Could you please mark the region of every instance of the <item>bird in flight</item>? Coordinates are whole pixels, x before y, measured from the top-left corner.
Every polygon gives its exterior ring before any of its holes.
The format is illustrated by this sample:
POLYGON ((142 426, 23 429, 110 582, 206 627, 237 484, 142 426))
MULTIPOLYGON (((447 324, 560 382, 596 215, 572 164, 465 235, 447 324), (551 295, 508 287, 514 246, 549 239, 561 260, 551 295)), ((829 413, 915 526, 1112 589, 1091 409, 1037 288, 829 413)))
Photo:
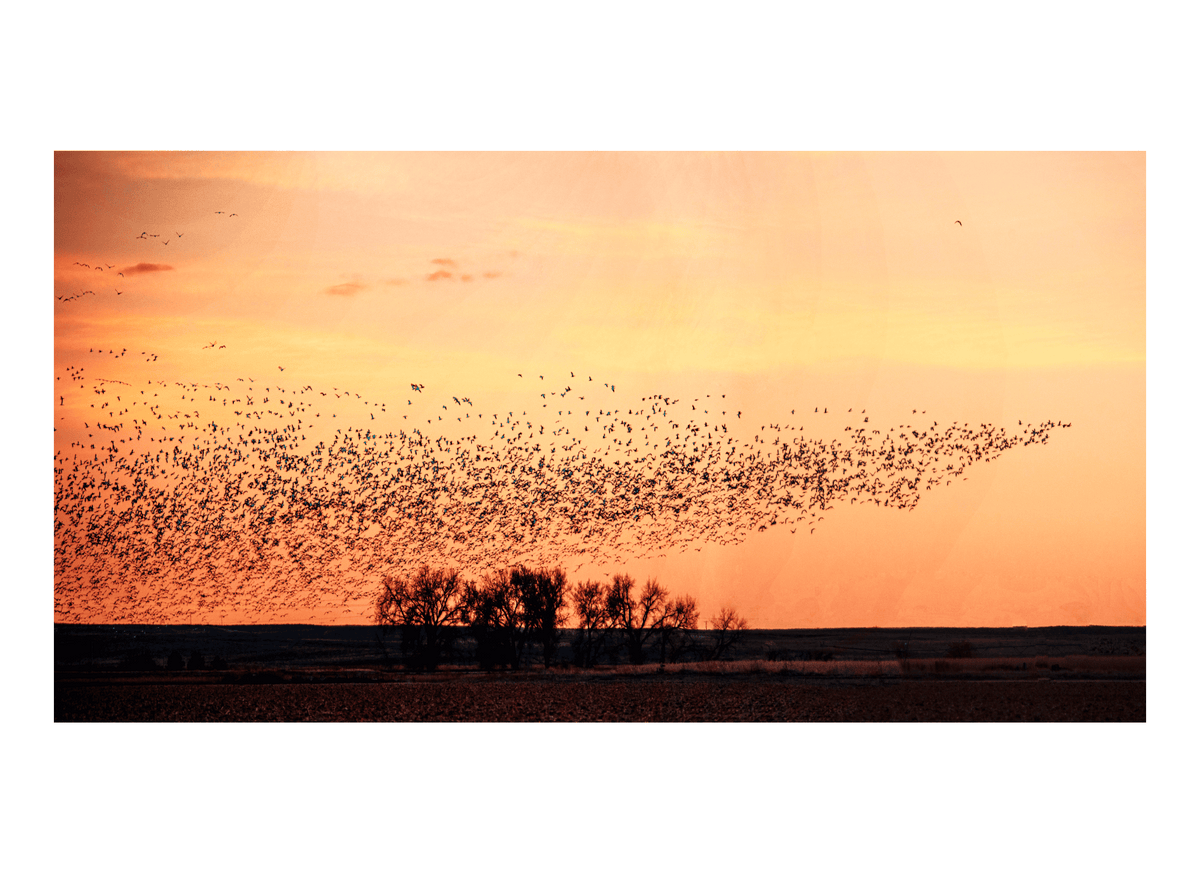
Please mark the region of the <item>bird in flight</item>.
POLYGON ((955 223, 960 226, 962 226, 962 222, 960 220, 956 220, 955 223))

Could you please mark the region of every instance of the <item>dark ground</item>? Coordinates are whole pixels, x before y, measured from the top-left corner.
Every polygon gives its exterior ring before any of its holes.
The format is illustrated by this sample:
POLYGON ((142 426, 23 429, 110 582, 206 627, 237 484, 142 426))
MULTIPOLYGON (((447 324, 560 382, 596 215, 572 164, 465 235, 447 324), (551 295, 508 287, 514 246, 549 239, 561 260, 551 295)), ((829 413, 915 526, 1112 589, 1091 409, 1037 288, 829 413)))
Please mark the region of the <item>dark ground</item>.
MULTIPOLYGON (((376 626, 251 625, 229 626, 166 625, 56 625, 54 629, 55 671, 111 671, 139 655, 148 657, 158 669, 165 667, 170 652, 178 651, 185 660, 197 652, 209 666, 216 655, 222 657, 231 669, 380 668, 399 657, 398 634, 383 635, 376 626)), ((1101 655, 1145 655, 1147 630, 1143 627, 1067 627, 1039 628, 909 628, 751 630, 729 655, 738 659, 791 660, 872 660, 896 658, 901 646, 909 659, 950 658, 953 645, 968 643, 975 658, 1101 655)), ((471 646, 464 640, 458 665, 471 664, 471 646)), ((713 632, 693 632, 698 647, 711 643, 713 632)), ((569 630, 558 657, 569 662, 571 655, 569 630)))
MULTIPOLYGON (((1145 628, 1110 627, 763 630, 750 632, 729 657, 737 663, 677 665, 660 674, 653 665, 636 673, 625 667, 529 669, 508 673, 485 673, 470 666, 468 641, 462 641, 459 659, 434 675, 411 674, 398 666, 397 640, 371 627, 268 626, 55 626, 55 721, 573 721, 1146 721, 1145 628), (172 651, 194 669, 165 669, 172 651)), ((694 639, 698 652, 711 641, 702 630, 694 639)), ((558 657, 570 663, 569 636, 558 657)))
POLYGON ((236 685, 134 684, 122 685, 68 684, 55 688, 55 720, 116 722, 277 721, 587 722, 908 721, 1069 721, 1145 721, 1145 682, 1133 680, 959 680, 829 684, 797 681, 790 677, 661 677, 654 675, 593 680, 463 681, 236 685))

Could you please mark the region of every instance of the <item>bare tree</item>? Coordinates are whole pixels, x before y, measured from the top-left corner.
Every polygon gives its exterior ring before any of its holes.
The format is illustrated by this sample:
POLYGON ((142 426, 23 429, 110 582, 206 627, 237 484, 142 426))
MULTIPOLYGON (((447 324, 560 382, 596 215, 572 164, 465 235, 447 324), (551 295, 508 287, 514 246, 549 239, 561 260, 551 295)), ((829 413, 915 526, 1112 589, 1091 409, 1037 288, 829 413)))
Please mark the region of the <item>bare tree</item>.
POLYGON ((388 628, 399 627, 404 631, 405 647, 414 655, 409 664, 425 670, 435 669, 447 650, 452 637, 452 628, 464 620, 466 586, 456 572, 422 566, 414 576, 402 578, 385 577, 382 591, 376 601, 376 623, 388 628))
POLYGON ((476 653, 482 668, 491 670, 496 666, 507 666, 513 670, 519 666, 527 637, 527 632, 520 590, 514 582, 515 571, 498 571, 479 583, 467 583, 464 592, 464 620, 469 624, 477 645, 476 653))
POLYGON ((603 647, 610 624, 605 606, 606 588, 602 583, 591 581, 576 585, 571 591, 571 599, 578 622, 578 629, 575 650, 575 660, 578 665, 587 668, 594 666, 596 656, 603 647))
POLYGON ((606 612, 612 627, 622 635, 631 663, 637 665, 645 662, 644 646, 653 632, 655 620, 665 603, 667 592, 652 579, 648 580, 640 597, 635 597, 633 591, 635 584, 633 578, 625 574, 615 574, 606 592, 605 603, 606 612))
POLYGON ((547 668, 551 666, 561 635, 561 627, 567 616, 567 596, 569 588, 565 572, 560 568, 532 571, 522 566, 512 572, 511 580, 519 595, 523 614, 525 628, 529 638, 541 644, 544 664, 547 668))
POLYGON ((667 590, 654 579, 648 579, 640 595, 634 596, 634 578, 619 573, 612 577, 612 583, 605 592, 605 612, 612 628, 622 635, 631 664, 646 664, 646 650, 654 638, 658 638, 662 660, 666 661, 667 641, 674 633, 696 627, 696 601, 689 596, 668 600, 667 590))
POLYGON ((691 635, 687 632, 696 630, 699 614, 695 599, 690 595, 683 595, 672 600, 668 603, 659 622, 660 663, 664 664, 669 660, 673 663, 679 660, 691 645, 691 635))
POLYGON ((560 626, 566 617, 568 586, 566 574, 562 569, 531 569, 522 565, 491 574, 480 583, 467 583, 464 590, 465 618, 477 643, 477 658, 486 670, 502 664, 516 670, 521 664, 528 644, 534 642, 541 645, 543 660, 547 667, 552 663, 561 634, 560 626))
POLYGON ((725 607, 711 621, 716 634, 712 654, 712 660, 718 660, 735 645, 741 641, 749 627, 748 622, 731 608, 725 607))

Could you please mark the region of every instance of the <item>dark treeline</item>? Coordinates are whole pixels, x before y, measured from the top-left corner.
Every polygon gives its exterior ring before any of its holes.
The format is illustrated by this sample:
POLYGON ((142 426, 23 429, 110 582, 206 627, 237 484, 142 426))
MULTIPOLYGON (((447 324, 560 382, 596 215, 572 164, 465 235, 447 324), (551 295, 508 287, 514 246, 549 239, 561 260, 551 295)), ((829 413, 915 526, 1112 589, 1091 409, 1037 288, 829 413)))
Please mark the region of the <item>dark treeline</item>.
POLYGON ((428 671, 461 654, 464 644, 474 646, 471 656, 483 669, 518 668, 537 659, 547 668, 568 663, 587 668, 602 664, 643 664, 653 657, 663 664, 685 660, 717 659, 727 654, 748 628, 748 623, 729 607, 711 618, 713 630, 703 646, 695 640, 700 611, 691 595, 673 596, 652 578, 639 589, 631 576, 616 573, 608 584, 592 581, 571 585, 563 570, 519 566, 491 573, 480 580, 467 579, 457 571, 423 567, 411 576, 385 579, 376 603, 375 620, 387 633, 396 630, 405 666, 428 671), (570 661, 558 657, 570 620, 574 619, 570 661))

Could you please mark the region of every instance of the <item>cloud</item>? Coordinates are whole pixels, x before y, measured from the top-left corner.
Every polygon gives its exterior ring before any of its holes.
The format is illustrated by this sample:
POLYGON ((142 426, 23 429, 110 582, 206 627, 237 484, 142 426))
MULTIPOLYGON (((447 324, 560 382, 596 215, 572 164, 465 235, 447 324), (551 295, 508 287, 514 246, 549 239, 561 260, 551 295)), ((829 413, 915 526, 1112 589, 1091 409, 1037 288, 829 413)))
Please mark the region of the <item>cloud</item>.
POLYGON ((452 273, 444 270, 440 270, 426 276, 426 281, 436 281, 442 279, 448 279, 453 278, 452 273))
POLYGON ((460 277, 461 281, 468 282, 473 280, 473 276, 470 274, 462 274, 460 277))
POLYGON ((498 272, 490 271, 482 273, 485 279, 491 279, 500 277, 502 274, 498 272))
POLYGON ((357 282, 348 282, 326 288, 323 293, 335 296, 353 296, 368 286, 357 282))
POLYGON ((174 270, 173 266, 164 264, 139 263, 131 267, 125 267, 121 272, 127 275, 135 273, 141 273, 174 270))
POLYGON ((384 280, 384 284, 396 286, 400 286, 409 284, 408 280, 403 278, 392 278, 384 280))
POLYGON ((444 266, 452 267, 456 266, 455 262, 451 259, 445 258, 436 258, 431 261, 432 263, 444 266))

